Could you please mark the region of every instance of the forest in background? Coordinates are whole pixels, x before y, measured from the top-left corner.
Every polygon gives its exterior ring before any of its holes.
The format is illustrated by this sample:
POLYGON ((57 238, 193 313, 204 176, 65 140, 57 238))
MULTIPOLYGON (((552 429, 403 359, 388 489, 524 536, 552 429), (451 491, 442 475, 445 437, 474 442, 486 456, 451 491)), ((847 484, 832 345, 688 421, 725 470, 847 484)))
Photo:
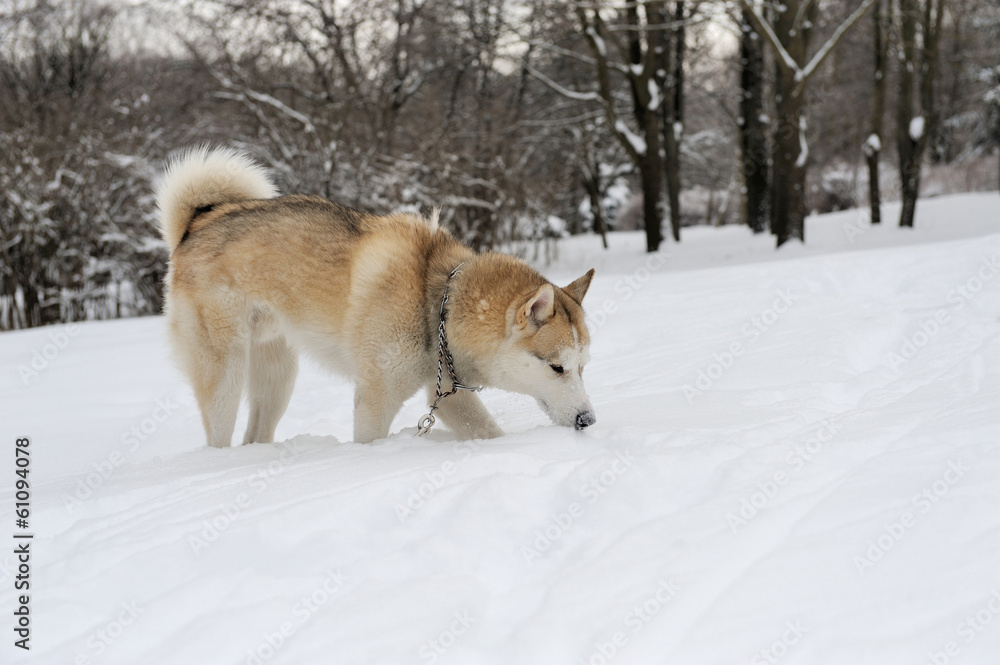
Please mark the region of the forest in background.
POLYGON ((743 223, 782 242, 803 238, 803 215, 869 204, 869 185, 879 183, 877 202, 953 192, 998 189, 1000 134, 1000 4, 995 0, 855 0, 579 2, 484 0, 302 0, 134 2, 12 0, 0 4, 0 330, 159 312, 167 256, 155 227, 153 185, 166 160, 179 149, 207 142, 244 147, 272 171, 282 192, 314 193, 368 211, 443 209, 442 222, 474 249, 501 248, 525 254, 568 234, 645 229, 648 251, 682 240, 685 225, 743 223))

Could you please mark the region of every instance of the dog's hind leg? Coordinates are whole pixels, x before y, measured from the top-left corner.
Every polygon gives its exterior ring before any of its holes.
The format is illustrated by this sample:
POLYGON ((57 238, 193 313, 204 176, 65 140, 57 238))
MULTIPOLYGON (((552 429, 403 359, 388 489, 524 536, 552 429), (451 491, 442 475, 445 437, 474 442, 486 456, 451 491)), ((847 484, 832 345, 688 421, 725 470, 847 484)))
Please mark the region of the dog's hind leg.
POLYGON ((213 447, 230 447, 238 409, 246 381, 249 340, 247 327, 234 312, 227 310, 224 302, 198 305, 174 302, 168 311, 172 337, 183 367, 192 383, 201 414, 209 445, 213 447))
POLYGON ((298 357, 296 352, 289 347, 283 337, 277 337, 265 342, 254 343, 250 349, 249 366, 249 390, 250 416, 243 443, 273 443, 276 426, 288 406, 298 369, 298 357))

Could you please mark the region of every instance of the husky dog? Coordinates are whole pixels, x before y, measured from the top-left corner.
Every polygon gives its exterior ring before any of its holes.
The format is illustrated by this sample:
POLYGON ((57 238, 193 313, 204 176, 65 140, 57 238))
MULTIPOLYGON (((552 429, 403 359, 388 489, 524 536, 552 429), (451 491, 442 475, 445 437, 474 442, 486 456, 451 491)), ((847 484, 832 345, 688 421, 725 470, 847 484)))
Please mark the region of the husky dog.
POLYGON ((583 429, 596 421, 581 375, 589 357, 589 337, 581 305, 594 271, 559 289, 519 259, 496 253, 476 254, 438 226, 436 210, 429 220, 412 214, 370 215, 312 196, 279 196, 267 174, 244 154, 233 149, 204 147, 190 150, 169 164, 156 193, 162 235, 171 251, 165 309, 171 340, 180 364, 193 385, 210 446, 230 447, 239 404, 245 392, 249 394, 250 416, 243 443, 270 442, 290 399, 302 350, 326 367, 355 380, 354 440, 362 443, 385 437, 403 402, 424 386, 444 422, 461 438, 490 438, 503 434, 476 394, 453 384, 492 386, 533 396, 556 424, 583 429))

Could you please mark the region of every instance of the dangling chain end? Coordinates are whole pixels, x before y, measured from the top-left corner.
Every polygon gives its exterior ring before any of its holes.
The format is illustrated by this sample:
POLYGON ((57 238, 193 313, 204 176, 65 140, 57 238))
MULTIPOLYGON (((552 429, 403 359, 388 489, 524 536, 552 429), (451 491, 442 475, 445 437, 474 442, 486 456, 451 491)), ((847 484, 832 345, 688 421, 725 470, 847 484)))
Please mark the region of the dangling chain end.
POLYGON ((432 411, 421 418, 418 422, 418 429, 415 436, 424 436, 429 432, 435 423, 435 418, 433 414, 433 408, 432 411))

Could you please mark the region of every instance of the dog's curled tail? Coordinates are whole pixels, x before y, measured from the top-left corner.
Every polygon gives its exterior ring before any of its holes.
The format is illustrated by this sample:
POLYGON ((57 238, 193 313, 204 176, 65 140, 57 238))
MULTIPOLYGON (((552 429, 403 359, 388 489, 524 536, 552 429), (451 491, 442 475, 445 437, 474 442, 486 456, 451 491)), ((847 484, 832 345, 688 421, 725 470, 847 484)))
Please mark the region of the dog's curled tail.
POLYGON ((175 250, 196 215, 218 205, 252 199, 271 198, 279 194, 263 168, 254 163, 248 155, 233 148, 202 146, 190 149, 170 161, 156 189, 156 200, 161 234, 171 252, 175 250))

